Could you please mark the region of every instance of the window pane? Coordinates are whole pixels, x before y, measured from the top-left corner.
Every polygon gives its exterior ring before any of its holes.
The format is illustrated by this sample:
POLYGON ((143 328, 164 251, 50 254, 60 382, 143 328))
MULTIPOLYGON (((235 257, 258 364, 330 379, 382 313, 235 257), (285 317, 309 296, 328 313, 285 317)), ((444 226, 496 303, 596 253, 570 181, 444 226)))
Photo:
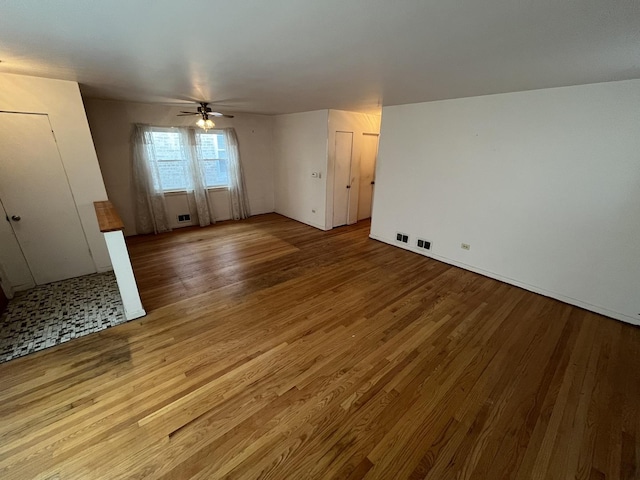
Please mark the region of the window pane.
POLYGON ((186 160, 183 156, 184 152, 181 146, 180 134, 178 132, 164 131, 160 130, 151 132, 153 140, 153 147, 157 161, 159 175, 163 190, 184 190, 187 186, 187 182, 185 169, 186 165, 186 160))
POLYGON ((218 133, 213 132, 209 133, 199 133, 199 142, 202 155, 204 159, 225 159, 227 158, 225 137, 223 133, 218 133))
POLYGON ((180 160, 173 160, 171 161, 158 161, 158 168, 163 190, 183 190, 187 188, 187 184, 184 165, 184 161, 180 160))
POLYGON ((205 183, 207 187, 229 186, 228 161, 225 137, 223 132, 217 131, 211 131, 204 133, 198 133, 198 141, 200 148, 201 161, 204 163, 205 183))
POLYGON ((182 150, 180 146, 180 135, 176 132, 152 132, 156 157, 159 160, 177 160, 182 159, 182 150))
POLYGON ((228 186, 229 184, 227 161, 225 160, 203 160, 205 176, 205 182, 207 187, 224 186, 228 186))

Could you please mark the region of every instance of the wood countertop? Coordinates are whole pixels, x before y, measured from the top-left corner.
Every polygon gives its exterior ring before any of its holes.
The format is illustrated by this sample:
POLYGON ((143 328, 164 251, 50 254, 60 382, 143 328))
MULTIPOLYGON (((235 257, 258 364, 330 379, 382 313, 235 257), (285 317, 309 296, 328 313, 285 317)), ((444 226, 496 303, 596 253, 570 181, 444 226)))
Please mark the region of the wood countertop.
POLYGON ((94 205, 100 230, 102 233, 124 230, 124 225, 122 221, 111 202, 107 200, 108 201, 100 201, 94 202, 94 205))

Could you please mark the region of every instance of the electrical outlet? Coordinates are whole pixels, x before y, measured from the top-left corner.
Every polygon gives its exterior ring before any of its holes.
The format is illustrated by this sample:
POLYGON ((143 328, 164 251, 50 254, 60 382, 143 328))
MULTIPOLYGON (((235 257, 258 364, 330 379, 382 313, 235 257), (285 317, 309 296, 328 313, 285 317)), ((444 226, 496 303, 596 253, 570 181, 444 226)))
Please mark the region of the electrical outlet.
POLYGON ((429 250, 431 249, 431 242, 427 240, 423 239, 417 239, 417 247, 422 249, 429 250))
POLYGON ((180 214, 182 215, 178 215, 178 222, 187 222, 191 221, 191 219, 190 214, 180 214))
POLYGON ((408 243, 409 239, 409 236, 406 234, 399 232, 397 232, 396 236, 396 240, 403 243, 408 243))
POLYGON ((470 250, 470 245, 465 243, 462 243, 461 246, 462 249, 466 250, 470 250))

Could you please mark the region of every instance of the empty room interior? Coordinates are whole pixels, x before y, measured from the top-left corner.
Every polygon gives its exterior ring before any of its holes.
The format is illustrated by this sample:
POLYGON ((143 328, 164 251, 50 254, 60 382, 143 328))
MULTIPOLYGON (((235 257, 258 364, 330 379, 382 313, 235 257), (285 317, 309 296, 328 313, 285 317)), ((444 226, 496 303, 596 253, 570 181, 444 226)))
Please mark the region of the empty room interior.
POLYGON ((100 2, 8 0, 0 10, 0 479, 84 479, 567 479, 640 479, 640 2, 628 0, 558 2, 442 0, 137 1, 107 0, 100 2))

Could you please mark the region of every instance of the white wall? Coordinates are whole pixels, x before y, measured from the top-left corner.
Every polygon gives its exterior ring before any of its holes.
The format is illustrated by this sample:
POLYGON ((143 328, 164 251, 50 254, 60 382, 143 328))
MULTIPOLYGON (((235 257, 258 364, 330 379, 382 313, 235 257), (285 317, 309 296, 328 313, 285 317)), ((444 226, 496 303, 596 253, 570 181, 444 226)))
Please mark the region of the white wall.
POLYGON ((332 226, 325 226, 327 181, 327 144, 328 110, 274 116, 274 150, 275 168, 274 172, 275 198, 275 211, 288 217, 323 230, 332 226), (320 178, 312 178, 312 172, 320 172, 320 178))
POLYGON ((632 323, 640 324, 640 80, 634 80, 389 107, 384 107, 371 237, 396 245, 395 232, 410 233, 410 249, 414 249, 416 235, 433 241, 432 257, 632 323), (469 251, 460 249, 463 242, 472 245, 469 251))
MULTIPOLYGON (((161 126, 193 126, 197 117, 176 117, 181 110, 195 110, 197 106, 173 106, 115 101, 85 98, 85 106, 109 198, 123 219, 126 235, 136 235, 135 218, 135 194, 132 173, 132 159, 131 136, 134 123, 150 124, 161 126)), ((213 119, 218 127, 234 127, 237 133, 249 199, 251 215, 274 212, 272 127, 273 117, 261 115, 236 114, 233 119, 220 118, 213 119)), ((189 212, 187 194, 167 195, 167 208, 174 228, 197 223, 195 211, 191 211, 193 222, 178 224, 176 215, 189 212)), ((230 219, 228 191, 216 189, 210 192, 216 220, 230 219)))
POLYGON ((349 224, 357 222, 358 201, 359 193, 360 164, 362 149, 363 133, 375 134, 380 132, 380 115, 367 114, 336 110, 329 110, 328 141, 327 190, 327 206, 325 223, 329 229, 333 227, 334 169, 335 165, 335 136, 337 131, 348 132, 353 132, 353 139, 352 162, 351 168, 352 176, 349 205, 349 224))
MULTIPOLYGON (((97 271, 105 271, 111 269, 111 264, 103 235, 99 230, 93 202, 106 199, 106 193, 77 83, 73 82, 8 74, 0 74, 0 110, 5 111, 47 114, 52 126, 62 161, 79 214, 81 222, 97 271)), ((1 251, 8 252, 17 249, 17 244, 8 245, 16 239, 11 235, 2 235, 1 251)))
MULTIPOLYGON (((195 199, 193 193, 179 192, 168 192, 165 196, 166 205, 169 222, 171 228, 179 228, 187 226, 199 225, 195 203, 195 199), (178 215, 191 214, 191 221, 178 222, 178 215)), ((230 198, 228 189, 225 187, 211 188, 207 192, 210 200, 209 202, 213 210, 213 216, 216 221, 222 221, 232 219, 230 198)), ((258 212, 262 214, 267 212, 258 212)))
POLYGON ((354 133, 352 169, 355 179, 351 194, 353 224, 357 217, 358 189, 358 174, 362 133, 379 133, 380 116, 368 114, 333 110, 320 110, 309 112, 274 116, 275 202, 275 212, 323 230, 330 230, 333 226, 333 186, 336 131, 346 131, 354 133), (320 173, 320 178, 311 177, 314 172, 320 173))

